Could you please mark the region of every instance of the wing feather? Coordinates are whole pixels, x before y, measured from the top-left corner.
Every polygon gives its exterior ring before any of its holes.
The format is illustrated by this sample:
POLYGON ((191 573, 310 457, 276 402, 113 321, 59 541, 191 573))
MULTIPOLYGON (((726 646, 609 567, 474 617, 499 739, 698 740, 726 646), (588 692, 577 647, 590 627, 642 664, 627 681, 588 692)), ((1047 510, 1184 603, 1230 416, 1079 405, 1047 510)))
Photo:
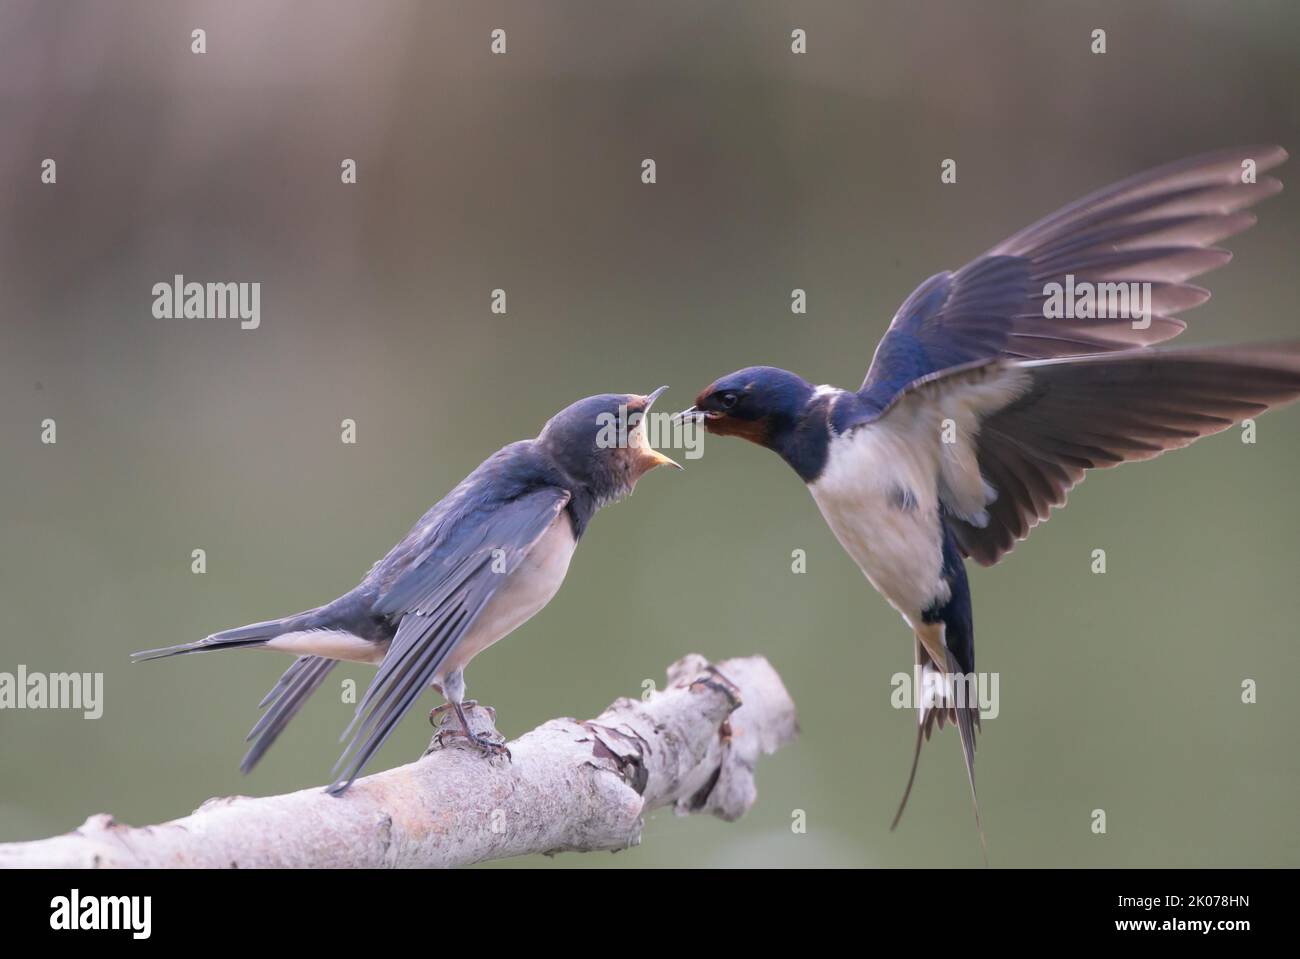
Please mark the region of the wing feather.
POLYGON ((316 656, 301 656, 294 661, 258 706, 267 709, 245 739, 254 742, 240 764, 241 771, 247 773, 251 771, 312 693, 322 684, 338 661, 316 656))
POLYGON ((506 503, 475 512, 441 532, 441 541, 401 576, 376 600, 375 611, 400 618, 395 636, 342 739, 350 739, 335 768, 338 774, 329 791, 340 792, 347 787, 393 732, 403 715, 433 680, 445 659, 474 625, 480 613, 570 501, 568 491, 546 485, 523 494, 506 503))
MULTIPOLYGON (((970 503, 945 492, 948 522, 964 554, 992 566, 1060 506, 1088 470, 1149 459, 1300 397, 1300 342, 1249 346, 1139 350, 1034 361, 990 360, 922 377, 901 392, 877 418, 884 424, 897 406, 911 407, 899 420, 903 422, 928 422, 959 410, 975 420, 959 441, 973 446, 980 477, 942 475, 941 490, 973 490, 982 477, 998 495, 986 508, 987 523, 970 523, 970 503), (928 420, 917 420, 915 410, 923 405, 932 411, 928 420)), ((945 472, 966 459, 951 455, 943 460, 945 472)))
POLYGON ((1252 159, 1259 175, 1285 161, 1287 151, 1272 145, 1225 150, 1168 164, 1092 193, 1015 234, 956 272, 939 274, 922 283, 900 308, 881 341, 859 394, 869 409, 882 410, 898 392, 928 373, 987 358, 1036 359, 1119 351, 1159 343, 1178 335, 1187 326, 1176 314, 1206 302, 1209 292, 1186 281, 1230 261, 1231 253, 1214 245, 1250 227, 1256 218, 1244 209, 1280 191, 1280 181, 1261 175, 1252 183, 1242 182, 1244 162, 1252 159), (1067 275, 1092 283, 1151 283, 1150 327, 1136 329, 1128 319, 1048 318, 1043 310, 1049 284, 1064 284, 1067 275))

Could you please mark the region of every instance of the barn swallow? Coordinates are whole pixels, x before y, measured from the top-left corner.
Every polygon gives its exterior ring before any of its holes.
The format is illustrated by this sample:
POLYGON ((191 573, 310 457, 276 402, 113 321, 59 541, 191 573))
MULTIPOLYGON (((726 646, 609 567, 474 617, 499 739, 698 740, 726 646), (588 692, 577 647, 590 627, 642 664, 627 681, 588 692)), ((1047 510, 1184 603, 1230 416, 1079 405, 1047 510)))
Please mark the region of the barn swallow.
POLYGON ((339 660, 377 664, 377 672, 342 738, 352 737, 335 768, 338 776, 328 790, 338 795, 351 784, 425 688, 431 686, 454 708, 465 735, 487 754, 504 748, 471 732, 463 710, 465 665, 477 654, 516 629, 542 609, 559 590, 577 544, 598 509, 630 495, 641 476, 659 465, 680 466, 646 441, 645 416, 666 386, 648 395, 606 394, 581 399, 553 416, 536 438, 512 443, 493 454, 425 514, 397 545, 375 564, 357 587, 323 606, 288 617, 223 631, 192 643, 136 653, 135 661, 220 649, 251 648, 276 650, 298 657, 259 705, 268 709, 247 737, 254 743, 240 765, 248 773, 339 660))
MULTIPOLYGON (((924 688, 950 690, 949 677, 974 675, 973 607, 963 559, 991 567, 1064 501, 1087 470, 1150 458, 1296 398, 1300 390, 1300 344, 1151 349, 1186 329, 1175 314, 1205 302, 1210 294, 1186 280, 1228 262, 1231 254, 1212 245, 1255 223, 1247 208, 1282 188, 1271 176, 1244 183, 1244 169, 1263 173, 1287 159, 1279 146, 1217 152, 1163 166, 1095 192, 1019 232, 955 272, 941 272, 922 283, 899 308, 875 352, 864 382, 856 391, 810 384, 796 374, 772 367, 750 367, 713 381, 679 417, 702 420, 708 434, 739 436, 777 453, 802 477, 834 535, 869 580, 911 627, 924 688), (1147 300, 1133 318, 1096 308, 1100 297, 1123 291, 1147 300), (1078 292, 1078 302, 1060 303, 1065 290, 1078 292)), ((957 725, 978 827, 974 766, 978 704, 956 709, 951 694, 920 704, 912 768, 891 830, 900 819, 915 777, 922 744, 945 718, 957 725)))

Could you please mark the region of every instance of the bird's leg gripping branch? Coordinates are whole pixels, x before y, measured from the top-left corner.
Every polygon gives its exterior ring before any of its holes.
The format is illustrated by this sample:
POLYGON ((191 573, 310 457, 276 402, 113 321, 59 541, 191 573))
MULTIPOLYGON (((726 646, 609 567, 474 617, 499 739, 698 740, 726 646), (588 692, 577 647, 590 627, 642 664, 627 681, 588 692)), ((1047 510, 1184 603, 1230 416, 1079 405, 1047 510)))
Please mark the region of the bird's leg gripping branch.
MULTIPOLYGON (((106 815, 94 815, 75 831, 45 840, 0 845, 0 867, 446 867, 528 854, 621 849, 638 844, 646 811, 671 804, 679 814, 707 812, 729 821, 739 818, 756 800, 755 770, 759 757, 791 741, 797 732, 795 707, 776 672, 763 657, 732 659, 714 665, 693 653, 670 666, 667 686, 640 699, 620 698, 592 720, 554 719, 508 743, 508 754, 485 756, 448 715, 426 753, 416 762, 360 779, 339 797, 317 788, 259 798, 240 796, 210 800, 189 816, 155 826, 129 827, 106 815)), ((489 740, 496 736, 492 711, 468 702, 463 710, 472 735, 489 740)))

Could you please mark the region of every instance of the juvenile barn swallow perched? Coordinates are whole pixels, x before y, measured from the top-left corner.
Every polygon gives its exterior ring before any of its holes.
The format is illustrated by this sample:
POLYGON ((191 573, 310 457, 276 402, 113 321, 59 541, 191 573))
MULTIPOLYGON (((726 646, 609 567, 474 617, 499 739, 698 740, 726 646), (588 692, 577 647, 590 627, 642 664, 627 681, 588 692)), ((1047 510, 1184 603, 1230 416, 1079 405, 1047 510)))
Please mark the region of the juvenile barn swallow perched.
MULTIPOLYGON (((1212 245, 1251 226, 1255 218, 1243 210, 1282 188, 1271 176, 1243 183, 1250 159, 1260 174, 1287 159, 1281 147, 1222 151, 1166 165, 1091 194, 1010 237, 956 272, 941 272, 922 283, 901 306, 877 348, 863 385, 855 391, 811 384, 782 368, 752 367, 723 377, 707 387, 681 416, 700 419, 709 433, 742 437, 778 453, 803 479, 834 534, 873 585, 903 617, 914 633, 915 658, 926 677, 974 673, 973 620, 964 557, 991 567, 1052 512, 1087 470, 1151 458, 1300 395, 1300 343, 1159 350, 1147 348, 1186 329, 1175 314, 1205 302, 1210 294, 1186 281, 1227 262, 1231 254, 1212 245), (1147 301, 1135 320, 1095 308, 1118 284, 1147 301), (1060 292, 1090 290, 1096 295, 1090 308, 1061 310, 1060 292)), ((974 757, 978 705, 957 709, 947 697, 936 706, 920 704, 914 759, 894 827, 907 803, 922 745, 936 722, 953 721, 959 731, 976 816, 974 757)))
POLYGON ((433 686, 454 709, 466 734, 487 754, 504 748, 471 734, 462 707, 465 689, 463 671, 472 657, 516 629, 542 609, 559 590, 575 548, 596 511, 631 494, 639 478, 658 465, 679 465, 648 445, 644 417, 666 386, 646 395, 603 394, 582 399, 551 417, 537 438, 515 442, 494 453, 424 515, 411 531, 351 591, 323 606, 296 615, 224 631, 192 643, 133 654, 136 661, 218 649, 251 648, 278 650, 298 657, 259 705, 268 709, 247 737, 254 742, 240 766, 249 772, 339 660, 376 664, 379 668, 343 738, 352 737, 337 765, 331 792, 340 794, 357 776, 426 687, 433 686))

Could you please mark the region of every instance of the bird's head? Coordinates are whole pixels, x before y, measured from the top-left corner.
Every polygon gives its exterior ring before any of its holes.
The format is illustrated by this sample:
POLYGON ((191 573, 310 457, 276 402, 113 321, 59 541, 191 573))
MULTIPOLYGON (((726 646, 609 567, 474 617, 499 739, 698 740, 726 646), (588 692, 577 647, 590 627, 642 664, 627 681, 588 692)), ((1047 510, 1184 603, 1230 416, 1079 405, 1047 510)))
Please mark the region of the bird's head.
POLYGON ((587 487, 599 503, 610 503, 629 495, 641 476, 658 466, 682 467, 673 460, 652 447, 647 436, 647 416, 656 399, 666 390, 666 385, 647 395, 629 394, 603 394, 579 400, 552 416, 537 439, 573 479, 587 487))
POLYGON ((738 436, 762 446, 773 448, 783 435, 796 426, 814 389, 796 374, 775 367, 749 367, 720 378, 699 393, 694 406, 677 415, 685 420, 701 420, 707 433, 738 436))

